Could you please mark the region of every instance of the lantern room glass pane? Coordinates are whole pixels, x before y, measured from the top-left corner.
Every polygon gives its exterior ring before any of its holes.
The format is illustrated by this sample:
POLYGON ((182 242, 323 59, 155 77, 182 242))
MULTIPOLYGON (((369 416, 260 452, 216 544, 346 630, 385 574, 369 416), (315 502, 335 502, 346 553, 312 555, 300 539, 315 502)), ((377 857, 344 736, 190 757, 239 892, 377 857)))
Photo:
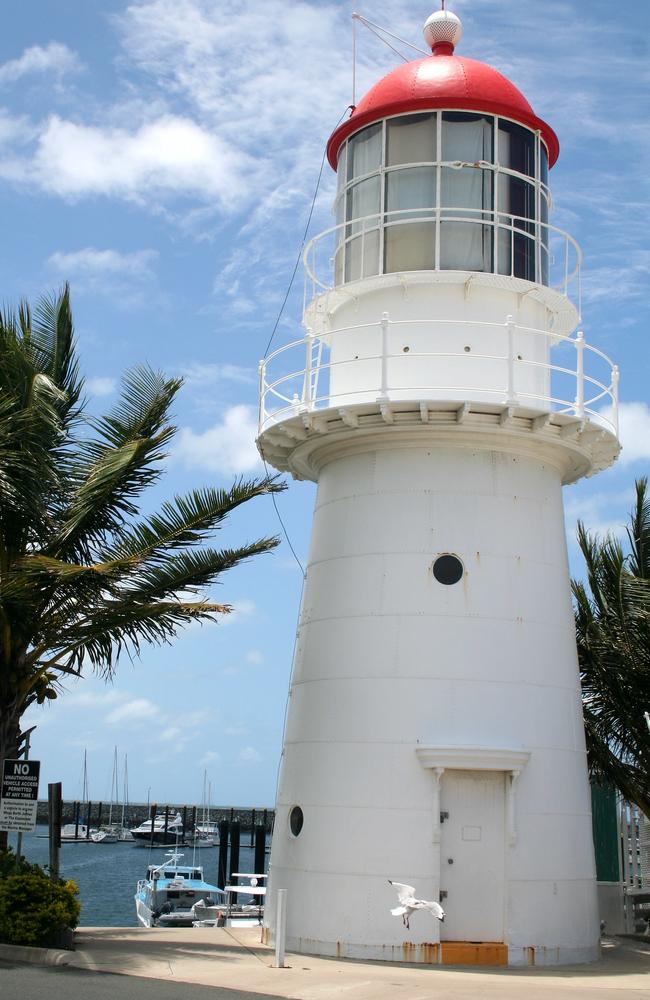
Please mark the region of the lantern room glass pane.
POLYGON ((391 171, 386 174, 386 195, 385 206, 387 214, 386 219, 387 223, 418 218, 429 217, 433 213, 424 211, 418 212, 414 211, 406 212, 403 216, 394 214, 400 210, 435 209, 435 192, 436 176, 434 167, 414 167, 391 171))
POLYGON ((338 153, 337 166, 337 189, 340 190, 346 182, 347 177, 346 173, 347 153, 347 143, 343 143, 338 153))
POLYGON ((345 256, 345 281, 350 282, 374 275, 379 274, 379 229, 377 229, 359 234, 347 242, 345 256))
POLYGON ((459 161, 469 163, 476 163, 480 161, 493 162, 493 146, 494 120, 491 116, 454 112, 444 112, 442 118, 442 151, 441 160, 446 161, 459 161))
POLYGON ((387 137, 386 166, 393 166, 410 163, 431 162, 436 161, 436 114, 425 114, 423 115, 407 115, 388 120, 387 125, 387 137))
POLYGON ((440 269, 482 271, 492 271, 492 252, 493 226, 483 224, 492 221, 493 187, 492 170, 470 167, 458 169, 443 166, 441 173, 441 202, 442 216, 440 238, 440 269))
POLYGON ((380 168, 382 156, 382 124, 378 123, 365 128, 348 140, 347 165, 347 179, 351 180, 369 173, 380 168))
POLYGON ((351 186, 347 193, 347 202, 346 221, 354 223, 347 227, 347 235, 351 235, 363 229, 373 225, 377 225, 379 221, 380 201, 380 179, 378 174, 351 186))
POLYGON ((501 119, 499 123, 498 147, 498 161, 500 165, 535 178, 535 136, 531 131, 517 124, 501 119))
POLYGON ((544 144, 540 142, 540 179, 545 186, 548 187, 548 156, 544 144))
POLYGON ((422 221, 393 225, 386 225, 384 232, 384 273, 390 273, 400 271, 425 270, 433 270, 435 266, 435 223, 422 221))
POLYGON ((533 184, 512 175, 500 174, 498 199, 500 228, 499 233, 498 267, 499 273, 506 274, 532 281, 536 281, 535 266, 535 188, 533 184))

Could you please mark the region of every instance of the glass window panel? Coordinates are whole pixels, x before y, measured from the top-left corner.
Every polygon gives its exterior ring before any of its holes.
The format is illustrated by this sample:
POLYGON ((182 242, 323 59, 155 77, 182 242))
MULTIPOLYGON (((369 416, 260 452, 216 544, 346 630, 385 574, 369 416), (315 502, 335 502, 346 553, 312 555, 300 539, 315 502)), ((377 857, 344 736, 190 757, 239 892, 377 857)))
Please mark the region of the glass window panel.
POLYGON ((350 282, 379 273, 379 229, 353 237, 346 245, 345 262, 345 281, 350 282))
POLYGON ((444 269, 483 272, 492 272, 492 227, 469 221, 441 221, 440 230, 440 269, 444 269))
POLYGON ((445 112, 443 116, 442 127, 442 159, 446 161, 459 161, 473 163, 481 161, 493 162, 493 118, 489 116, 475 115, 465 113, 445 112))
POLYGON ((535 280, 535 206, 535 186, 519 178, 504 174, 499 174, 499 221, 505 227, 500 230, 498 241, 498 273, 510 274, 531 281, 535 280))
POLYGON ((380 209, 380 179, 378 174, 352 186, 347 193, 347 221, 355 224, 347 228, 347 235, 353 234, 364 228, 379 224, 378 214, 380 209), (365 220, 356 223, 353 220, 365 220))
POLYGON ((500 119, 498 142, 499 146, 498 157, 500 165, 507 167, 532 177, 535 177, 535 136, 531 131, 517 124, 500 119))
MULTIPOLYGON (((493 175, 492 170, 469 167, 459 168, 447 167, 441 167, 441 208, 466 209, 469 218, 483 219, 483 211, 490 213, 492 209, 492 197, 493 175)), ((463 214, 460 210, 457 214, 463 214)))
POLYGON ((512 234, 510 228, 507 227, 507 221, 506 217, 500 217, 500 221, 503 225, 500 224, 497 233, 497 261, 496 272, 503 275, 511 275, 515 269, 512 260, 512 234))
POLYGON ((392 166, 410 163, 431 162, 436 160, 436 117, 434 113, 425 115, 411 115, 403 116, 392 119, 387 122, 387 165, 392 166))
POLYGON ((346 198, 345 194, 340 194, 337 198, 335 206, 336 210, 336 224, 339 225, 345 221, 345 212, 346 198))
POLYGON ((347 150, 347 143, 344 143, 339 150, 337 164, 337 187, 339 191, 345 184, 347 175, 346 172, 347 150))
POLYGON ((382 144, 382 123, 378 123, 364 129, 348 140, 347 165, 347 173, 348 181, 379 169, 381 164, 382 144))
POLYGON ((492 271, 492 226, 483 225, 486 220, 491 220, 493 175, 489 169, 466 168, 458 169, 443 167, 441 173, 441 203, 443 218, 452 216, 456 221, 445 221, 441 224, 440 245, 440 269, 492 271), (465 218, 469 221, 459 221, 465 218))
POLYGON ((414 270, 432 270, 435 266, 435 226, 433 222, 422 222, 386 226, 384 231, 385 261, 384 273, 414 270))
MULTIPOLYGON (((433 209, 435 204, 435 167, 414 167, 406 169, 393 171, 386 174, 386 212, 391 213, 409 209, 433 209)), ((403 218, 408 220, 420 217, 430 217, 433 213, 424 211, 420 213, 412 211, 403 216, 390 214, 386 218, 386 222, 394 222, 403 218)))
POLYGON ((548 186, 548 156, 544 144, 540 142, 540 179, 545 186, 548 186))
POLYGON ((531 219, 535 219, 535 190, 534 185, 516 177, 507 174, 499 173, 499 194, 498 199, 499 211, 513 215, 531 219))

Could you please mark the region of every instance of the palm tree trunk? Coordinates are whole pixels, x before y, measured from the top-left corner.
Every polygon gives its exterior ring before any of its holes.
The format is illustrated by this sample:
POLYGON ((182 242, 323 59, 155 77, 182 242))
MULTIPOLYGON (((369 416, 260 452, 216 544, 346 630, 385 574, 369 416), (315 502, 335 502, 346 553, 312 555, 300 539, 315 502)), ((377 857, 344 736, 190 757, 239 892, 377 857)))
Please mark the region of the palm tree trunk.
MULTIPOLYGON (((5 759, 14 759, 18 757, 21 743, 21 735, 20 720, 21 714, 18 702, 15 700, 7 705, 0 706, 0 774, 1 776, 5 759)), ((7 850, 8 842, 8 833, 0 830, 0 851, 7 850)))

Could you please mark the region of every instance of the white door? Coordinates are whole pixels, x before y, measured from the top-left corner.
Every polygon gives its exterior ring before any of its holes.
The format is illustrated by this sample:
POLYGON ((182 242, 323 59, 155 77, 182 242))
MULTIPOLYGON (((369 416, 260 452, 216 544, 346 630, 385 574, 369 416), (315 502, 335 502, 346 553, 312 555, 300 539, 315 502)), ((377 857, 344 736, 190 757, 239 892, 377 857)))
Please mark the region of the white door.
POLYGON ((440 927, 441 940, 482 941, 503 941, 504 923, 505 837, 505 776, 503 772, 446 770, 442 776, 441 793, 441 811, 444 815, 441 828, 440 875, 440 890, 447 893, 442 903, 446 916, 440 927))

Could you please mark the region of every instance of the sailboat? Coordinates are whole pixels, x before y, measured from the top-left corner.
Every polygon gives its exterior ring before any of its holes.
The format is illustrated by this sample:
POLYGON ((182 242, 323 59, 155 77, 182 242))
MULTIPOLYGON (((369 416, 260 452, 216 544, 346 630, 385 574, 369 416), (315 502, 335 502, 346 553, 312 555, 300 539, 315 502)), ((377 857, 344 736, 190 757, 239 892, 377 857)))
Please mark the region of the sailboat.
POLYGON ((196 825, 194 835, 193 846, 200 848, 204 848, 217 846, 218 840, 218 825, 211 822, 210 815, 211 787, 211 783, 207 781, 207 771, 204 770, 202 800, 202 813, 201 822, 196 825))
POLYGON ((133 841, 130 830, 124 824, 125 817, 126 800, 128 793, 128 780, 127 759, 125 754, 123 792, 121 818, 120 822, 113 822, 113 809, 117 810, 119 798, 118 771, 118 750, 117 745, 114 750, 113 770, 112 774, 111 795, 108 824, 90 834, 90 839, 95 843, 107 844, 112 843, 133 841))
POLYGON ((90 834, 90 839, 93 843, 100 844, 104 844, 117 843, 119 838, 117 833, 113 825, 113 808, 118 796, 117 781, 117 745, 114 749, 114 755, 111 786, 111 794, 108 824, 101 826, 90 834))
POLYGON ((88 794, 87 751, 84 751, 82 789, 81 807, 74 822, 64 824, 61 828, 60 843, 89 843, 92 831, 88 828, 86 816, 82 814, 88 809, 89 798, 88 794))
POLYGON ((133 838, 130 829, 125 821, 125 813, 128 806, 128 769, 127 756, 125 753, 124 760, 123 792, 120 824, 118 832, 118 838, 120 842, 133 842, 133 838))

